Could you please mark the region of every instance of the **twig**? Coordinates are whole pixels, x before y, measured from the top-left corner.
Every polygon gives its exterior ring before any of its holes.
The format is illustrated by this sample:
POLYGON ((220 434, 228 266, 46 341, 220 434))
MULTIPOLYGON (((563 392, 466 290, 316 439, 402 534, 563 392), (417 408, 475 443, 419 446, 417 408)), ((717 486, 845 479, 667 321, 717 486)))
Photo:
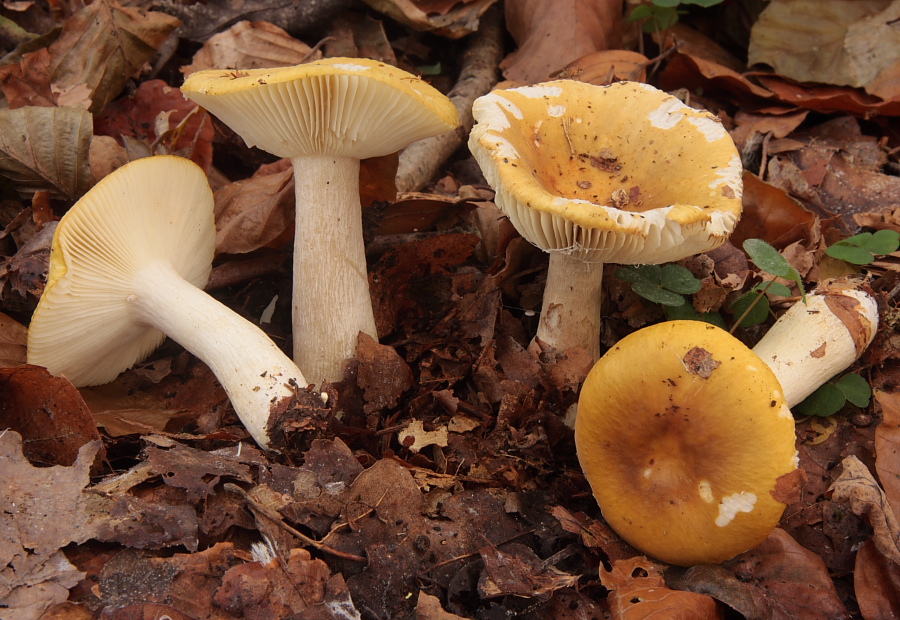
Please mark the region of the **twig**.
POLYGON ((456 131, 416 142, 401 153, 396 178, 397 189, 401 192, 417 191, 424 187, 444 162, 461 146, 465 143, 473 125, 472 104, 476 98, 488 93, 497 81, 497 69, 503 54, 501 19, 498 6, 494 6, 483 15, 477 32, 473 35, 473 40, 463 55, 462 66, 458 80, 448 95, 459 111, 460 125, 456 131))
POLYGON ((284 522, 281 516, 271 511, 251 497, 247 491, 233 483, 226 483, 223 488, 227 491, 239 494, 247 501, 253 511, 264 516, 280 528, 298 538, 305 543, 325 553, 344 559, 351 561, 366 563, 367 559, 363 557, 343 552, 332 548, 307 536, 284 522))

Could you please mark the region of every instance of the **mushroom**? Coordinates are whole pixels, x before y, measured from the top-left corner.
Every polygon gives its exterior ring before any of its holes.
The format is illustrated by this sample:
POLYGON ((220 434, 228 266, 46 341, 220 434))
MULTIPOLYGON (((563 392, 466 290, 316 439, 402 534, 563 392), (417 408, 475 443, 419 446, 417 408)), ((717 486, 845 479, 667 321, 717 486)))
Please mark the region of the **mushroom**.
POLYGON ((394 67, 366 59, 330 58, 293 67, 239 71, 207 70, 189 75, 182 87, 184 95, 204 107, 243 137, 247 144, 293 161, 296 199, 293 300, 293 359, 313 381, 342 379, 342 360, 354 355, 360 331, 378 339, 369 290, 362 230, 359 190, 359 160, 394 153, 415 141, 454 129, 458 123, 458 112, 449 99, 421 79, 394 67))
POLYGON ((875 300, 861 291, 839 285, 822 287, 786 312, 753 351, 722 329, 700 321, 672 321, 653 325, 626 336, 598 361, 583 384, 574 428, 578 458, 607 523, 631 545, 658 560, 682 566, 722 562, 759 544, 771 533, 784 512, 788 477, 798 467, 792 406, 859 357, 874 337, 878 320, 875 300))
POLYGON ((476 100, 473 111, 477 123, 470 134, 469 146, 496 195, 495 202, 525 239, 550 254, 542 308, 536 338, 559 351, 581 345, 597 360, 600 351, 601 283, 603 263, 654 264, 673 261, 720 246, 730 234, 741 215, 742 169, 739 153, 718 118, 708 112, 692 109, 677 99, 644 83, 620 82, 605 87, 561 79, 532 86, 495 91, 476 100))
POLYGON ((207 364, 221 383, 246 429, 261 447, 269 448, 268 424, 270 411, 308 384, 296 366, 263 331, 201 290, 210 274, 215 247, 214 198, 204 172, 190 160, 173 156, 155 156, 129 162, 100 181, 68 211, 58 224, 53 237, 48 280, 28 329, 27 362, 46 367, 52 374, 65 376, 78 387, 111 382, 118 374, 146 358, 168 335, 207 364))

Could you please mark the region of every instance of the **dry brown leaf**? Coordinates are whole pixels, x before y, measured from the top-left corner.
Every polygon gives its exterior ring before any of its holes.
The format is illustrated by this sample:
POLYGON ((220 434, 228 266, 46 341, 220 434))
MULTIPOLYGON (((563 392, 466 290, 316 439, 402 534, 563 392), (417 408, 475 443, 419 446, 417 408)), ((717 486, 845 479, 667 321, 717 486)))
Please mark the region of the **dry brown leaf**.
POLYGON ((130 97, 119 99, 108 106, 95 118, 94 129, 96 134, 109 136, 124 141, 126 137, 133 137, 145 143, 152 154, 175 154, 191 159, 207 172, 212 163, 212 141, 215 134, 212 119, 204 110, 183 96, 179 88, 170 86, 162 80, 155 79, 142 82, 130 97))
POLYGON ((263 21, 239 21, 223 32, 213 35, 193 57, 191 64, 181 67, 181 72, 186 75, 198 71, 208 69, 243 69, 291 66, 319 58, 322 54, 313 52, 312 48, 272 23, 263 21))
POLYGON ((251 252, 262 247, 280 245, 292 238, 294 215, 294 193, 293 170, 289 168, 280 172, 246 179, 231 183, 215 192, 216 242, 216 253, 237 254, 251 252))
POLYGON ((477 548, 485 567, 478 584, 478 592, 482 598, 493 598, 505 596, 515 596, 548 600, 554 591, 575 586, 579 576, 565 573, 552 566, 544 566, 540 558, 528 547, 519 543, 505 545, 503 551, 486 541, 477 548))
POLYGON ((900 566, 886 558, 878 552, 872 540, 862 543, 857 553, 853 575, 854 595, 859 605, 861 616, 867 620, 891 620, 900 617, 900 566))
POLYGON ((49 190, 68 200, 77 199, 90 188, 91 174, 89 153, 93 129, 92 116, 81 106, 55 108, 45 107, 30 107, 0 111, 0 174, 10 179, 19 193, 27 196, 38 190, 49 190))
POLYGON ((259 562, 251 562, 232 567, 224 574, 221 585, 215 593, 215 604, 236 617, 263 618, 274 620, 281 620, 302 615, 312 607, 323 604, 326 598, 326 585, 330 577, 330 572, 326 563, 320 559, 312 559, 309 553, 302 549, 292 549, 286 559, 273 559, 265 565, 259 562))
POLYGON ((742 217, 731 238, 732 243, 739 246, 747 239, 754 238, 762 239, 777 247, 782 247, 799 240, 805 240, 816 221, 816 216, 804 208, 783 189, 762 181, 755 175, 745 172, 743 176, 744 185, 742 217))
POLYGON ((722 611, 712 597, 701 594, 670 589, 666 584, 659 565, 642 556, 614 562, 612 569, 608 571, 600 565, 600 582, 610 590, 609 601, 612 620, 646 620, 663 617, 674 620, 716 620, 722 617, 722 611))
MULTIPOLYGON (((407 364, 394 348, 379 343, 367 334, 360 332, 358 337, 357 356, 359 363, 357 371, 357 384, 363 390, 364 412, 369 413, 396 406, 403 393, 411 388, 415 383, 412 371, 407 364)), ((444 432, 446 446, 446 428, 444 432)))
POLYGON ((518 49, 503 60, 500 66, 506 79, 518 83, 532 83, 544 81, 573 61, 590 53, 620 47, 622 26, 621 20, 622 4, 620 0, 508 0, 505 4, 507 28, 518 44, 518 49))
POLYGON ((412 452, 417 453, 429 445, 435 445, 443 447, 447 447, 448 437, 448 430, 446 426, 441 426, 432 431, 426 431, 422 421, 418 420, 414 420, 408 424, 406 428, 398 432, 398 439, 402 445, 409 448, 412 452))
POLYGON ((22 436, 25 442, 25 455, 35 463, 69 466, 76 462, 82 446, 100 439, 99 433, 89 410, 76 388, 65 378, 53 376, 43 367, 25 364, 14 368, 0 368, 0 428, 14 430, 22 436))
POLYGON ((17 366, 24 363, 26 359, 27 330, 25 326, 0 311, 0 367, 10 367, 17 366))
POLYGON ((72 467, 59 466, 36 468, 29 463, 22 452, 22 438, 18 433, 8 430, 0 433, 0 485, 5 491, 0 497, 0 608, 24 606, 17 618, 37 618, 42 610, 66 599, 69 591, 83 575, 70 565, 60 550, 71 542, 83 542, 81 527, 87 517, 82 491, 90 482, 90 469, 101 446, 100 440, 83 445, 72 467))
POLYGON ((121 92, 127 81, 149 61, 180 22, 175 18, 163 13, 122 6, 114 0, 97 0, 76 13, 66 21, 58 38, 48 47, 24 56, 22 62, 0 69, 0 81, 12 108, 33 104, 30 99, 33 93, 39 93, 44 101, 38 105, 62 105, 61 99, 74 99, 92 112, 98 112, 121 92))
POLYGON ((408 25, 418 30, 433 31, 437 34, 455 39, 471 34, 477 30, 480 16, 497 0, 363 0, 370 6, 397 21, 408 25))
POLYGON ((666 574, 666 581, 676 588, 707 594, 726 604, 748 620, 834 620, 848 618, 847 613, 840 601, 829 573, 821 557, 800 545, 783 530, 776 528, 764 542, 755 548, 721 565, 700 565, 684 570, 669 570, 666 574))
POLYGON ((842 460, 843 472, 830 489, 834 501, 846 501, 854 513, 861 516, 866 515, 874 531, 872 538, 879 551, 894 562, 900 563, 900 525, 884 492, 864 464, 857 457, 850 455, 842 460))
POLYGON ((430 595, 420 589, 418 595, 415 613, 416 613, 415 620, 465 620, 460 616, 447 612, 443 608, 438 597, 430 595))
POLYGON ((613 82, 623 80, 645 82, 647 67, 652 63, 642 54, 628 50, 610 49, 590 53, 571 62, 556 77, 581 81, 598 85, 607 85, 613 82))
POLYGON ((876 429, 875 436, 876 471, 895 515, 900 514, 900 393, 875 390, 873 395, 877 404, 881 409, 883 419, 876 429))
POLYGON ((794 0, 790 2, 772 2, 765 8, 752 28, 748 54, 750 64, 768 64, 779 74, 799 82, 811 82, 862 87, 873 81, 880 72, 900 59, 900 33, 892 25, 900 16, 900 3, 896 0, 867 0, 863 2, 847 2, 843 0, 794 0))

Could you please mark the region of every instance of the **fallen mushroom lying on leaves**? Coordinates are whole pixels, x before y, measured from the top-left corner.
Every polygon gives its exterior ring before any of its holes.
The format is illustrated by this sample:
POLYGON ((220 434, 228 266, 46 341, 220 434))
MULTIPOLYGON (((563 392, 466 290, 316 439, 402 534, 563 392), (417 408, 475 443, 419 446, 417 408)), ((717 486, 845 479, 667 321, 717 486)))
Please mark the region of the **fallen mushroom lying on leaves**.
POLYGON ((700 321, 670 321, 644 328, 623 338, 591 370, 581 390, 575 427, 577 455, 606 521, 629 543, 646 554, 668 563, 685 566, 721 562, 762 543, 781 519, 790 474, 797 468, 794 422, 790 409, 824 382, 858 359, 874 336, 878 321, 876 302, 867 293, 842 283, 823 286, 787 311, 752 351, 724 330, 700 321))
POLYGON ((359 160, 393 153, 419 140, 453 130, 458 124, 458 112, 450 100, 424 81, 400 69, 367 59, 330 58, 293 67, 241 71, 207 70, 189 75, 181 89, 185 96, 203 106, 244 138, 248 144, 293 161, 296 207, 294 254, 293 323, 294 360, 313 382, 341 380, 343 361, 355 354, 359 332, 378 338, 368 285, 359 190, 359 160))
POLYGON ((731 233, 741 214, 742 168, 737 149, 717 117, 708 112, 690 108, 677 99, 646 84, 625 81, 602 87, 566 79, 531 86, 495 91, 476 100, 473 111, 477 123, 470 134, 469 147, 496 193, 495 202, 525 239, 551 254, 536 338, 562 353, 566 349, 581 345, 597 360, 600 352, 601 282, 603 263, 656 264, 673 261, 720 246, 731 233))
POLYGON ((270 411, 308 385, 299 369, 263 331, 204 292, 215 250, 214 198, 204 172, 190 160, 173 156, 157 156, 134 160, 110 174, 82 197, 60 221, 53 237, 48 281, 28 329, 27 362, 45 367, 53 374, 65 376, 78 387, 111 382, 118 374, 146 358, 168 335, 206 363, 222 384, 239 418, 255 441, 263 448, 271 447, 268 426, 270 411))

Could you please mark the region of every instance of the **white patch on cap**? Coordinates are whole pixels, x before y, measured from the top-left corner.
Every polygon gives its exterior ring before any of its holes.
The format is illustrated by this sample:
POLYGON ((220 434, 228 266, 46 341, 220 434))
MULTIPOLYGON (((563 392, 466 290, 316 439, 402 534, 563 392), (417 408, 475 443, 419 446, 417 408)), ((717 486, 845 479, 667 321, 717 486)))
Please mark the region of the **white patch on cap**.
POLYGON ((741 199, 742 178, 743 168, 739 155, 734 154, 726 167, 718 168, 716 172, 717 178, 710 183, 709 188, 714 189, 721 185, 726 184, 731 187, 735 194, 736 198, 741 199))
POLYGON ((332 66, 338 69, 350 71, 366 71, 371 68, 363 65, 359 65, 347 63, 337 63, 332 66))
POLYGON ((491 140, 494 145, 493 152, 496 158, 519 159, 520 155, 512 144, 507 139, 497 135, 491 135, 489 139, 491 140))
POLYGON ((562 90, 561 86, 542 84, 538 84, 538 85, 526 86, 510 89, 511 90, 529 98, 556 97, 562 95, 562 90))
POLYGON ((754 493, 740 492, 722 498, 719 505, 719 514, 715 520, 715 524, 720 527, 725 527, 731 522, 738 513, 748 513, 752 511, 757 501, 757 497, 754 493))
POLYGON ((746 367, 746 370, 750 372, 758 372, 759 369, 757 367, 748 364, 746 367))
POLYGON ((719 120, 713 117, 702 115, 703 116, 689 117, 689 122, 697 127, 700 132, 705 136, 708 142, 713 142, 723 138, 727 135, 725 128, 719 120))
POLYGON ((553 105, 548 108, 548 112, 549 116, 554 117, 561 117, 566 111, 565 106, 561 105, 553 105))
POLYGON ((647 468, 643 470, 643 477, 648 480, 651 476, 653 472, 652 468, 647 468))
POLYGON ((653 126, 665 130, 670 129, 686 117, 683 111, 688 108, 685 104, 675 98, 671 98, 663 103, 655 110, 647 116, 653 126))
POLYGON ((699 483, 699 495, 704 501, 708 503, 713 503, 714 499, 709 481, 704 480, 699 483))

